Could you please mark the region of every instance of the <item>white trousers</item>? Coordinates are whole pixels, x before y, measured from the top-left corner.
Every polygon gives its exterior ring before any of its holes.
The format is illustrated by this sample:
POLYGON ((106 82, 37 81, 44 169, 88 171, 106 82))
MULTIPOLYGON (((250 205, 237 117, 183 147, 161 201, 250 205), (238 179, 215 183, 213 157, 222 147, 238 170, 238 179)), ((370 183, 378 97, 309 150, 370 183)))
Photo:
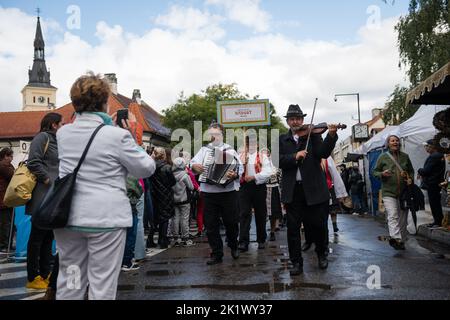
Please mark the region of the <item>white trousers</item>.
POLYGON ((399 201, 397 198, 389 197, 383 197, 383 201, 386 211, 390 237, 396 239, 403 241, 407 241, 407 217, 408 211, 404 210, 401 210, 399 201))
POLYGON ((89 285, 88 300, 115 300, 126 238, 126 229, 121 229, 112 232, 94 233, 77 232, 66 229, 60 229, 54 231, 59 258, 59 273, 57 283, 57 300, 83 300, 85 296, 87 286, 89 285))

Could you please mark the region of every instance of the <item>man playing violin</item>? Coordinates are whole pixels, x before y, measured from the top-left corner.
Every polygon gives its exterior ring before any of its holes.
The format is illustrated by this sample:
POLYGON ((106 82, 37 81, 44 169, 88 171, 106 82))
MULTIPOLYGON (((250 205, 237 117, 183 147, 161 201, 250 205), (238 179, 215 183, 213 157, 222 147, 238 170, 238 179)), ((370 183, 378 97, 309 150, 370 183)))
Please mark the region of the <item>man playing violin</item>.
POLYGON ((303 261, 301 251, 301 243, 300 228, 302 222, 308 225, 311 232, 311 239, 315 246, 315 250, 318 256, 319 269, 324 269, 328 267, 325 244, 328 231, 327 224, 328 219, 330 194, 328 189, 325 175, 321 167, 321 160, 330 156, 338 139, 337 131, 338 125, 328 125, 328 133, 324 141, 320 133, 311 133, 308 145, 309 126, 304 126, 304 119, 307 115, 303 113, 298 105, 291 105, 285 117, 290 128, 287 134, 280 136, 280 167, 283 172, 281 201, 285 204, 287 212, 288 242, 289 254, 293 267, 290 275, 298 275, 303 273, 303 261))

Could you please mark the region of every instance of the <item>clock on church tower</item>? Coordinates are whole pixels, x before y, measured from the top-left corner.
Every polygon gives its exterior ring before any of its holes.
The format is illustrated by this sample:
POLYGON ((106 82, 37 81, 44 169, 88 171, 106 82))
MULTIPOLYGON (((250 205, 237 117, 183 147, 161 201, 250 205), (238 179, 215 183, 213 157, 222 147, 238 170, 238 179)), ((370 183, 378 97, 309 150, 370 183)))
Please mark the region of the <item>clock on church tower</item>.
POLYGON ((50 76, 50 71, 47 70, 45 59, 45 45, 41 28, 40 17, 38 17, 37 22, 36 33, 34 43, 34 59, 32 68, 28 71, 29 77, 29 83, 22 89, 23 101, 22 111, 39 111, 48 110, 50 104, 56 105, 56 94, 57 88, 51 85, 50 76))

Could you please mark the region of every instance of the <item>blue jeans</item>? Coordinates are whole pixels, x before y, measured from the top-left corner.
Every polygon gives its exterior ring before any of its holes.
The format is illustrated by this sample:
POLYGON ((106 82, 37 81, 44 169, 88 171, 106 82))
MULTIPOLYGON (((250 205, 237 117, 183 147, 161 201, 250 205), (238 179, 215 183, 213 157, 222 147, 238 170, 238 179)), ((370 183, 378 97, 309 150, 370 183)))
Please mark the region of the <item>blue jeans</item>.
POLYGON ((135 252, 135 258, 136 260, 140 260, 144 259, 146 255, 146 251, 145 250, 146 246, 144 232, 144 225, 143 221, 144 217, 144 194, 143 194, 140 199, 136 206, 137 210, 137 229, 136 233, 135 252))
POLYGON ((351 196, 353 204, 354 211, 360 214, 361 214, 368 211, 364 202, 361 195, 359 194, 352 194, 351 196))
POLYGON ((132 208, 133 223, 132 227, 128 228, 127 231, 125 248, 124 255, 122 263, 122 265, 131 266, 132 262, 132 260, 134 257, 134 253, 136 240, 137 228, 138 221, 136 208, 132 208))

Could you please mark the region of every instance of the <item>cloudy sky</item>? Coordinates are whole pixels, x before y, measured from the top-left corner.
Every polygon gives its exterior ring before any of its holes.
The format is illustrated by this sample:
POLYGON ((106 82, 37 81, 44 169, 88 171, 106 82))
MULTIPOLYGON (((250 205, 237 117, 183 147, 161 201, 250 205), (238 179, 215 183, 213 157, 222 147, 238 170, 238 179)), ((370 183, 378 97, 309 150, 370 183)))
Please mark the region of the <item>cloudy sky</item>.
POLYGON ((182 90, 187 96, 216 83, 236 83, 242 92, 270 99, 280 115, 284 115, 290 103, 300 104, 304 112, 311 113, 315 97, 319 98, 317 119, 321 121, 355 123, 351 118, 357 114, 356 99, 351 97, 334 102, 334 93, 361 93, 362 120, 369 120, 371 108, 382 106, 396 84, 405 82, 404 71, 398 69, 398 52, 394 27, 400 16, 407 13, 408 1, 402 0, 388 5, 379 0, 325 0, 319 1, 263 0, 117 1, 98 0, 94 1, 0 0, 0 111, 18 111, 21 107, 21 90, 28 80, 27 69, 32 65, 34 36, 36 25, 36 6, 40 7, 46 45, 47 65, 51 72, 52 85, 58 87, 57 105, 62 106, 69 101, 69 89, 75 79, 89 69, 97 73, 117 73, 119 92, 129 97, 135 88, 141 89, 143 99, 159 111, 173 104, 182 90))

